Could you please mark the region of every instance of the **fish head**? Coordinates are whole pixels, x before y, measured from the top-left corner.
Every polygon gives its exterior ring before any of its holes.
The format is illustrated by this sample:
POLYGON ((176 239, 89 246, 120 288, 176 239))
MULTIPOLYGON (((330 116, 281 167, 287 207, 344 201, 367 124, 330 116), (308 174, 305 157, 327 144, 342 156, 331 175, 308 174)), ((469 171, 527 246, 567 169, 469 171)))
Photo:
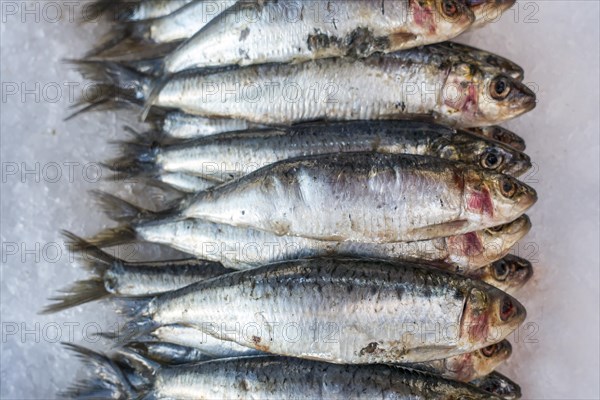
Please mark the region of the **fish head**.
POLYGON ((465 341, 469 347, 481 348, 500 341, 506 337, 523 323, 526 317, 526 308, 513 297, 496 288, 476 280, 472 280, 473 285, 466 297, 461 320, 460 331, 461 339, 465 341))
POLYGON ((444 158, 466 162, 466 163, 478 165, 484 169, 498 172, 514 176, 518 176, 529 170, 532 166, 530 158, 524 153, 518 151, 511 147, 499 142, 476 135, 466 131, 458 131, 440 151, 440 155, 444 158))
POLYGON ((498 20, 502 13, 510 8, 515 4, 516 0, 462 0, 460 1, 473 12, 475 16, 475 21, 473 24, 472 28, 480 27, 484 25, 498 20))
POLYGON ((493 125, 516 117, 534 109, 536 105, 536 95, 531 89, 521 82, 504 74, 496 74, 486 73, 482 82, 479 86, 479 99, 478 116, 473 126, 493 125))
POLYGON ((519 136, 513 132, 503 127, 494 125, 495 126, 481 127, 468 129, 474 133, 491 139, 505 144, 517 150, 523 152, 526 148, 526 144, 524 140, 519 136))
POLYGON ((535 108, 536 104, 536 94, 525 85, 503 73, 498 73, 495 69, 483 68, 475 62, 466 62, 462 61, 451 64, 446 72, 447 76, 445 82, 441 88, 438 112, 446 124, 464 127, 474 127, 494 125, 518 116, 535 108))
POLYGON ((537 201, 537 194, 534 189, 510 176, 477 168, 466 169, 464 174, 463 203, 463 210, 470 219, 479 221, 482 227, 493 227, 513 221, 523 214, 537 201))
POLYGON ((503 362, 509 358, 512 352, 512 346, 506 339, 501 342, 487 346, 478 350, 447 358, 444 363, 445 370, 451 373, 454 379, 461 381, 470 381, 487 375, 503 362))
POLYGON ((509 254, 503 258, 492 263, 482 269, 480 279, 485 282, 502 290, 508 293, 512 293, 526 284, 530 280, 533 275, 533 266, 528 260, 509 254))
POLYGON ((531 223, 529 219, 525 214, 513 221, 499 226, 460 235, 451 236, 446 238, 446 242, 449 255, 450 262, 458 263, 468 271, 474 270, 478 271, 492 261, 504 256, 514 244, 528 233, 531 227, 531 223))
POLYGON ((432 38, 424 41, 428 42, 438 42, 455 37, 469 28, 475 20, 475 16, 471 10, 460 0, 410 0, 408 14, 415 29, 413 33, 424 38, 432 38))
POLYGON ((499 373, 494 371, 487 376, 481 379, 477 382, 477 386, 484 391, 497 395, 504 399, 509 400, 518 399, 522 397, 522 395, 520 386, 505 376, 499 373))

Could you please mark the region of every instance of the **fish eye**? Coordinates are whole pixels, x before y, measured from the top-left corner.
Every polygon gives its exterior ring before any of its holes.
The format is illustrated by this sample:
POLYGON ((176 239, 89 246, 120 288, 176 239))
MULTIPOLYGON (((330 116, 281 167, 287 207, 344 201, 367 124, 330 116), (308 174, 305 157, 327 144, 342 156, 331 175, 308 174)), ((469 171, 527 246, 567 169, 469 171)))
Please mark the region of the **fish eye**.
POLYGON ((512 180, 507 178, 503 178, 500 184, 500 188, 503 195, 508 198, 512 198, 515 194, 517 190, 517 186, 515 182, 512 180))
POLYGON ((506 296, 503 300, 500 307, 500 319, 505 322, 509 320, 515 314, 517 310, 513 302, 510 297, 506 296))
POLYGON ((494 278, 499 281, 504 281, 508 277, 510 270, 508 265, 505 260, 500 260, 493 264, 493 270, 494 278))
POLYGON ((443 0, 442 3, 442 11, 446 16, 451 17, 455 17, 458 13, 459 11, 456 2, 453 0, 443 0))
POLYGON ((498 76, 491 82, 490 89, 490 93, 492 97, 497 100, 502 100, 507 97, 511 90, 511 84, 507 77, 502 76, 498 76))
POLYGON ((502 164, 503 158, 502 156, 493 151, 489 151, 485 153, 482 156, 480 163, 482 167, 488 169, 492 169, 492 170, 496 169, 502 164))
POLYGON ((490 357, 494 356, 498 351, 499 347, 497 344, 493 344, 493 345, 488 346, 481 349, 481 352, 484 356, 489 358, 490 357))

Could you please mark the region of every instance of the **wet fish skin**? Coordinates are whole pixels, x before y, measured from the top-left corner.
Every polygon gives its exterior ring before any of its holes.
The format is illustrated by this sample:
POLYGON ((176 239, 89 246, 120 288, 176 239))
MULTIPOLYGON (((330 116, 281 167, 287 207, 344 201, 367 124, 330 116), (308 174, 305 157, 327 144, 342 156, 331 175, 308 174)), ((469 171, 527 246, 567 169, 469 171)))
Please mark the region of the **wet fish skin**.
POLYGON ((203 186, 203 190, 207 188, 204 180, 210 180, 216 184, 232 180, 269 164, 291 158, 319 154, 364 151, 372 151, 384 153, 425 155, 464 162, 513 176, 521 175, 532 166, 528 156, 500 143, 486 139, 466 131, 459 131, 431 123, 410 121, 358 121, 326 124, 307 124, 286 128, 266 129, 224 133, 203 138, 162 146, 143 137, 132 142, 122 142, 122 155, 110 163, 116 172, 134 174, 154 174, 174 182, 177 187, 203 186), (171 174, 188 174, 190 182, 180 182, 187 176, 171 174), (203 178, 200 182, 195 182, 193 177, 203 178))
POLYGON ((508 293, 513 293, 522 287, 530 280, 533 275, 533 266, 529 261, 520 257, 509 254, 503 258, 494 262, 483 268, 469 272, 467 275, 475 279, 479 279, 508 293))
POLYGON ((280 0, 276 2, 266 2, 263 7, 258 7, 253 15, 248 16, 248 9, 237 7, 216 17, 214 21, 188 40, 174 52, 165 57, 163 74, 172 74, 186 70, 231 65, 245 66, 253 64, 299 62, 319 58, 338 57, 348 55, 367 56, 375 52, 390 52, 446 40, 456 36, 468 28, 474 20, 474 14, 457 0, 428 0, 417 2, 401 0, 383 2, 378 0, 314 2, 300 3, 296 1, 280 0))
POLYGON ((520 399, 522 396, 521 389, 519 385, 501 373, 494 371, 488 375, 470 382, 473 385, 506 400, 513 400, 520 399))
MULTIPOLYGON (((473 69, 473 64, 459 63, 441 70, 434 64, 416 64, 406 61, 408 55, 403 52, 384 56, 376 55, 364 60, 331 59, 321 60, 295 65, 261 65, 220 73, 199 75, 192 72, 173 76, 146 105, 176 108, 191 114, 242 119, 264 124, 287 124, 322 119, 326 120, 389 119, 419 115, 432 116, 443 123, 459 127, 472 127, 493 125, 518 116, 533 109, 535 105, 535 94, 526 86, 510 77, 473 69), (251 82, 256 91, 253 95, 261 94, 257 101, 229 101, 232 97, 222 98, 223 87, 233 90, 236 99, 241 99, 245 89, 240 82, 251 82), (289 76, 294 76, 299 89, 292 103, 286 100, 289 76), (323 88, 316 102, 308 88, 323 88), (263 89, 268 86, 273 90, 266 102, 263 89), (436 89, 434 95, 424 93, 425 86, 436 89), (370 89, 362 92, 363 84, 370 89), (372 97, 377 92, 377 99, 372 97)), ((149 85, 144 96, 149 97, 151 89, 149 85)))
POLYGON ((510 222, 522 214, 536 201, 537 195, 533 189, 511 177, 456 162, 422 156, 370 153, 344 153, 305 157, 279 162, 253 172, 237 180, 221 185, 182 201, 177 215, 182 218, 198 218, 241 227, 251 227, 283 235, 299 236, 322 240, 369 242, 391 242, 421 240, 465 233, 510 222))
POLYGON ((436 398, 442 400, 468 399, 473 400, 498 398, 471 385, 449 380, 424 372, 384 365, 358 366, 329 364, 291 358, 264 356, 217 360, 182 366, 164 367, 132 354, 118 354, 115 359, 79 346, 70 346, 76 355, 88 363, 92 358, 95 371, 102 371, 93 378, 78 384, 68 392, 69 398, 97 398, 99 393, 117 398, 171 399, 226 398, 248 399, 263 398, 336 399, 361 399, 388 398, 412 400, 436 398))
MULTIPOLYGON (((190 326, 173 324, 169 325, 163 325, 157 328, 140 338, 141 341, 149 345, 152 344, 157 346, 161 343, 170 343, 182 347, 186 347, 196 349, 197 353, 208 359, 236 357, 255 355, 259 353, 257 350, 239 344, 235 342, 221 340, 216 338, 190 326)), ((157 349, 148 347, 146 350, 138 346, 137 350, 141 355, 146 357, 157 349)))
MULTIPOLYGON (((221 353, 219 349, 211 354, 207 354, 202 349, 164 342, 132 342, 125 345, 125 349, 130 350, 144 357, 163 364, 174 365, 188 364, 223 358, 262 355, 266 354, 259 351, 238 345, 239 351, 225 348, 221 353)), ((205 335, 202 331, 196 331, 199 336, 205 335)))
POLYGON ((207 136, 232 131, 240 131, 259 127, 259 125, 242 120, 231 119, 205 118, 193 115, 176 112, 170 112, 157 121, 159 129, 167 138, 178 139, 189 139, 207 136))
POLYGON ((512 147, 518 151, 524 152, 526 148, 526 144, 524 139, 519 136, 515 133, 505 128, 498 126, 488 126, 490 127, 470 128, 469 127, 469 131, 480 135, 503 143, 512 147))
POLYGON ((167 324, 183 324, 196 327, 217 338, 234 341, 241 345, 276 354, 294 356, 331 362, 356 364, 417 362, 448 357, 487 346, 488 331, 493 328, 496 340, 500 340, 514 330, 525 318, 525 309, 514 299, 489 285, 453 274, 413 264, 385 263, 368 260, 319 259, 293 261, 225 275, 190 285, 182 289, 157 296, 141 309, 131 324, 150 329, 167 324), (456 334, 435 338, 418 337, 406 329, 432 323, 451 326, 456 334), (317 340, 307 333, 309 325, 322 327, 326 325, 334 329, 335 343, 317 340), (291 323, 298 327, 298 340, 292 343, 274 329, 278 326, 284 327, 291 323), (251 335, 242 334, 240 329, 250 325, 258 327, 251 335), (319 300, 312 303, 315 291, 320 293, 319 300))
MULTIPOLYGON (((113 3, 118 11, 115 15, 118 21, 138 21, 162 17, 170 14, 190 3, 198 1, 199 0, 156 0, 146 1, 142 0, 126 1, 120 1, 108 0, 113 3)), ((101 0, 96 3, 101 3, 104 1, 101 0)))

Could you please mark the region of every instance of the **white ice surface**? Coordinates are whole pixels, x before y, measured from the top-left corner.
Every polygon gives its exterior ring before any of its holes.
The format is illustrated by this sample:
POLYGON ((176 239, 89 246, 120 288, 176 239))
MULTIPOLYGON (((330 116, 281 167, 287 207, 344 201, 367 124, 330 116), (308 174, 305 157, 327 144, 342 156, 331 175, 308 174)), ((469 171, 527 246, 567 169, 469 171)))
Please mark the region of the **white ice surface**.
MULTIPOLYGON (((52 293, 84 274, 71 265, 57 230, 67 229, 83 235, 92 234, 109 224, 85 191, 107 186, 96 181, 96 163, 114 154, 107 142, 123 136, 120 127, 126 117, 108 113, 87 115, 64 123, 70 103, 67 82, 83 84, 78 74, 62 63, 61 59, 82 55, 106 28, 93 25, 80 26, 69 21, 68 2, 39 2, 39 14, 24 14, 24 7, 34 8, 36 3, 2 0, 1 49, 2 100, 1 105, 2 203, 1 228, 2 250, 1 283, 1 317, 2 321, 0 395, 2 399, 53 399, 57 390, 67 387, 82 366, 55 341, 71 341, 69 323, 78 323, 72 329, 76 340, 116 321, 114 315, 99 305, 89 305, 56 315, 42 316, 37 314, 52 293), (55 12, 44 4, 61 4, 63 16, 60 22, 53 23, 55 12), (31 93, 21 100, 22 85, 38 93, 39 100, 31 93), (25 169, 36 169, 40 172, 25 175, 25 169), (57 86, 63 95, 55 102, 57 86), (67 163, 73 163, 72 180, 67 163), (15 83, 18 87, 16 96, 11 94, 15 83), (62 176, 56 178, 57 165, 62 176)), ((550 1, 520 2, 498 22, 461 37, 460 41, 488 49, 515 60, 526 69, 525 81, 536 84, 539 104, 533 112, 506 125, 526 138, 529 152, 536 165, 536 172, 526 179, 538 190, 540 201, 530 213, 535 227, 518 248, 519 254, 529 257, 535 263, 535 279, 517 295, 528 308, 528 322, 513 339, 514 356, 501 370, 521 383, 526 399, 599 399, 599 175, 599 56, 598 1, 550 1)))

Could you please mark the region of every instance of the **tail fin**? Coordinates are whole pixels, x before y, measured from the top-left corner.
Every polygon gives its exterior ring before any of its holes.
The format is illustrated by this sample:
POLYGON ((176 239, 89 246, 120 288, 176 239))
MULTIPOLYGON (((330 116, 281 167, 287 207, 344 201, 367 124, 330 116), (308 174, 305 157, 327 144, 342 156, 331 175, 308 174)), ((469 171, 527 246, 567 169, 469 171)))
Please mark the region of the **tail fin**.
POLYGON ((43 314, 54 313, 83 304, 94 301, 100 300, 111 295, 106 289, 103 277, 105 272, 115 263, 121 261, 81 238, 69 232, 63 232, 63 235, 69 240, 70 246, 85 249, 76 252, 76 256, 83 267, 96 275, 90 279, 78 281, 69 287, 58 291, 62 294, 48 299, 56 302, 45 307, 41 312, 43 314))
POLYGON ((113 220, 129 224, 142 223, 148 221, 152 221, 160 218, 177 215, 179 204, 181 200, 177 200, 172 204, 168 204, 166 209, 156 212, 141 208, 126 201, 120 198, 104 192, 94 190, 92 193, 96 198, 99 205, 106 215, 113 220))
POLYGON ((150 218, 154 216, 153 212, 134 205, 120 198, 102 191, 94 190, 90 193, 95 197, 96 201, 104 213, 111 219, 115 221, 127 223, 134 223, 141 220, 150 218))
POLYGON ((95 83, 91 90, 87 90, 82 98, 80 98, 73 108, 82 107, 66 119, 70 119, 79 114, 92 110, 99 110, 114 109, 119 106, 131 104, 139 106, 145 102, 150 89, 152 78, 126 66, 115 62, 105 61, 75 60, 67 60, 67 62, 76 65, 84 78, 94 81, 95 83))
MULTIPOLYGON (((137 238, 135 230, 130 226, 119 226, 121 227, 107 229, 99 233, 83 242, 66 242, 71 251, 78 252, 86 251, 91 248, 96 247, 110 247, 134 242, 137 238)), ((62 231, 63 235, 68 235, 68 231, 62 231)))
POLYGON ((41 314, 48 314, 57 312, 83 304, 102 299, 110 295, 110 294, 105 288, 103 278, 95 277, 91 279, 78 281, 66 289, 59 290, 63 295, 54 296, 49 298, 50 301, 56 302, 47 306, 41 311, 41 314))
POLYGON ((75 399, 112 398, 118 399, 127 398, 136 398, 145 393, 133 387, 118 365, 105 355, 75 344, 63 343, 66 348, 72 352, 87 365, 94 369, 94 377, 86 379, 75 384, 70 388, 60 394, 61 397, 75 399))
POLYGON ((148 142, 153 139, 150 137, 143 137, 140 135, 138 141, 122 141, 115 143, 119 146, 121 155, 116 158, 104 163, 110 170, 118 174, 119 177, 126 179, 139 176, 150 177, 154 177, 159 170, 159 168, 156 163, 156 158, 160 150, 156 142, 148 142))

